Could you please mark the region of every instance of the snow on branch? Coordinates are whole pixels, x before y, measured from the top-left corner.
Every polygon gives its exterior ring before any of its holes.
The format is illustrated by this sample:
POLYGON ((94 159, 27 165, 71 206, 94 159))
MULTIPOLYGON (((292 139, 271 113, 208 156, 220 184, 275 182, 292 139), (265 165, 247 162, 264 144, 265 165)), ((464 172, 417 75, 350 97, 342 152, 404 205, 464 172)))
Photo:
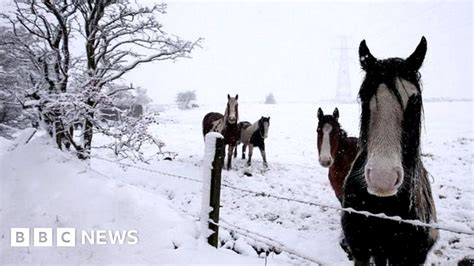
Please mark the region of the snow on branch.
POLYGON ((87 62, 91 85, 100 88, 106 84, 121 78, 125 74, 142 64, 155 61, 174 60, 184 57, 188 57, 193 49, 200 44, 201 39, 194 41, 187 41, 169 35, 163 30, 163 26, 157 19, 166 12, 166 4, 155 4, 151 7, 144 7, 129 1, 101 1, 93 4, 87 3, 78 4, 78 9, 82 16, 85 27, 81 31, 86 40, 87 62))
MULTIPOLYGON (((125 112, 135 112, 135 116, 124 115, 118 123, 104 122, 102 111, 107 110, 119 115, 123 112, 114 101, 119 99, 118 95, 131 90, 118 85, 122 77, 140 65, 152 62, 182 58, 189 58, 192 51, 200 45, 201 39, 188 41, 167 33, 159 20, 166 12, 166 4, 154 4, 148 7, 140 5, 137 1, 123 0, 111 0, 89 1, 65 0, 58 1, 46 0, 13 0, 14 11, 0 15, 0 19, 6 21, 10 25, 0 42, 0 49, 7 49, 17 54, 16 58, 26 64, 24 76, 28 78, 27 85, 17 86, 20 95, 8 94, 9 98, 18 98, 22 107, 37 110, 39 119, 51 137, 55 138, 60 149, 64 143, 67 150, 72 145, 81 159, 90 158, 93 134, 99 133, 112 138, 114 142, 108 146, 117 156, 134 160, 145 160, 142 150, 144 145, 152 144, 161 149, 164 143, 147 133, 147 128, 155 120, 144 114, 144 105, 150 101, 143 92, 136 91, 137 102, 125 112), (69 51, 73 41, 78 43, 80 51, 74 54, 69 51), (34 101, 34 106, 25 104, 34 101)), ((7 76, 7 70, 2 69, 0 77, 7 76)))

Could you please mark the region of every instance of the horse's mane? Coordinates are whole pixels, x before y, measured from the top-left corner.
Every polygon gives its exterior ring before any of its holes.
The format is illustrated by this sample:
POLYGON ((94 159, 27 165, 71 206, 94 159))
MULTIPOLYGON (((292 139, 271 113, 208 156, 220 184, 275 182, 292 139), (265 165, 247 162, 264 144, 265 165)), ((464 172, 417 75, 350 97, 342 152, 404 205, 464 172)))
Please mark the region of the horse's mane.
POLYGON ((252 133, 253 133, 259 129, 259 123, 260 119, 258 120, 253 123, 251 123, 253 124, 245 129, 248 130, 252 133))
POLYGON ((340 129, 339 135, 340 135, 342 139, 346 139, 348 138, 348 134, 347 133, 342 127, 339 122, 339 131, 340 129))

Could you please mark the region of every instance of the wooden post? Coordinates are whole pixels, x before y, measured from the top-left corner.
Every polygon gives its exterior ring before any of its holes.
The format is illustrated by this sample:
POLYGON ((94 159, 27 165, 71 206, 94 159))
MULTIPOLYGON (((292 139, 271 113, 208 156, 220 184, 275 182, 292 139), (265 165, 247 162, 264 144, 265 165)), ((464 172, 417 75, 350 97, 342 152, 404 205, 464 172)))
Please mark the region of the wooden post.
MULTIPOLYGON (((210 206, 212 210, 209 214, 209 219, 217 224, 219 221, 220 195, 221 185, 221 174, 224 162, 225 146, 223 138, 216 138, 216 146, 214 160, 212 163, 211 177, 210 196, 210 206)), ((208 228, 213 232, 208 238, 208 243, 214 247, 218 248, 218 226, 210 222, 209 221, 208 228)))

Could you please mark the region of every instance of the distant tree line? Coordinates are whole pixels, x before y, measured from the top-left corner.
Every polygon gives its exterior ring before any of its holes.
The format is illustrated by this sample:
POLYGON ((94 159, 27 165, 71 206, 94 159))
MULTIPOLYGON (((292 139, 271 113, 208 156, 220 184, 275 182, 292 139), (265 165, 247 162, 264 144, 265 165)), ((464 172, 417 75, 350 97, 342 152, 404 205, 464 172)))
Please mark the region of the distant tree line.
POLYGON ((195 102, 196 100, 196 92, 194 91, 184 91, 186 92, 181 92, 177 94, 176 99, 176 103, 178 104, 178 108, 183 109, 189 109, 198 107, 197 103, 195 102))

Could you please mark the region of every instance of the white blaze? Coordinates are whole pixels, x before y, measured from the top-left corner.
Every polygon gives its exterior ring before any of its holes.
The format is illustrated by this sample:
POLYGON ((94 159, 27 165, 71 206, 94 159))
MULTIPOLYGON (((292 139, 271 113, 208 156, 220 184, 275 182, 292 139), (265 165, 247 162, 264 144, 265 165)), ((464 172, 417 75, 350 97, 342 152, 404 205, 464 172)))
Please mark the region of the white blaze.
POLYGON ((404 112, 409 98, 413 95, 418 93, 417 88, 409 82, 401 78, 397 78, 396 83, 396 87, 401 97, 402 105, 398 102, 397 98, 384 83, 380 84, 375 94, 370 101, 370 121, 368 133, 368 160, 365 168, 366 174, 366 178, 370 178, 370 182, 368 182, 368 191, 373 194, 381 196, 387 196, 395 194, 403 178, 402 153, 401 141, 402 135, 402 123, 404 112), (397 182, 397 176, 399 177, 397 182))
POLYGON ((330 134, 333 128, 330 124, 324 124, 322 129, 323 133, 323 138, 321 146, 320 155, 320 159, 319 157, 320 163, 325 162, 332 161, 331 153, 330 140, 330 134))
POLYGON ((267 138, 268 134, 269 127, 269 123, 268 122, 264 122, 264 134, 263 138, 267 138))

